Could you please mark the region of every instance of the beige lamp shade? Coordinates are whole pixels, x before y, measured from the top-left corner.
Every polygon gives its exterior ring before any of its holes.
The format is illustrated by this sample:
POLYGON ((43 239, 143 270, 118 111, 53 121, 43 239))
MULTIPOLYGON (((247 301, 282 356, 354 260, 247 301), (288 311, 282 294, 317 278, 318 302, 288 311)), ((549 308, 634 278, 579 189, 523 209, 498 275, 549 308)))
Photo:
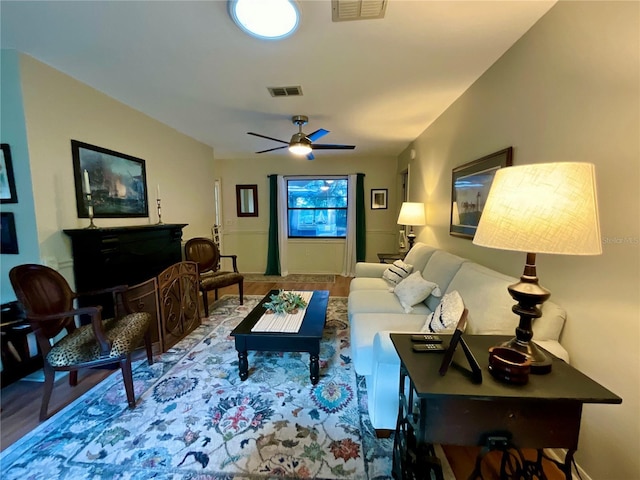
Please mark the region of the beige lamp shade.
POLYGON ((401 210, 397 222, 399 225, 422 226, 426 224, 424 203, 418 202, 404 202, 401 207, 401 210))
POLYGON ((582 255, 602 254, 602 248, 598 212, 594 165, 587 163, 544 163, 503 168, 496 173, 473 240, 474 244, 492 248, 535 253, 582 255))

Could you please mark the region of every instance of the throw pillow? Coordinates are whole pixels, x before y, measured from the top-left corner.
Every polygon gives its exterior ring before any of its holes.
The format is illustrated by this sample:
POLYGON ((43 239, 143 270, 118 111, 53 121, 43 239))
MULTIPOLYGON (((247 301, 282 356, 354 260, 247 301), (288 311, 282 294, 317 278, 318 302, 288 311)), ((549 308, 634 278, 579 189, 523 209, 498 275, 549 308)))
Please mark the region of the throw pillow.
POLYGON ((440 303, 432 313, 427 318, 420 332, 429 332, 433 333, 437 332, 444 333, 448 333, 453 332, 465 308, 463 300, 458 291, 455 290, 444 295, 440 303))
POLYGON ((425 300, 432 293, 436 296, 441 295, 440 289, 436 283, 424 279, 419 271, 413 273, 399 283, 393 290, 394 293, 398 299, 406 313, 413 311, 413 306, 425 300))
POLYGON ((392 265, 383 272, 383 278, 395 286, 408 276, 413 270, 413 266, 409 264, 405 263, 401 260, 396 260, 392 265))

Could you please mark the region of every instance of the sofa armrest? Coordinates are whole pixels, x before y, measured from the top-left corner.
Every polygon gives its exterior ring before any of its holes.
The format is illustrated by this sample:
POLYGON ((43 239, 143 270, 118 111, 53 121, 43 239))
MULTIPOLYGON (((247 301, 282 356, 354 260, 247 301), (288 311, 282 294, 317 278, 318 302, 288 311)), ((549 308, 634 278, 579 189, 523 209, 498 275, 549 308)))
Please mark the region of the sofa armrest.
POLYGON ((376 263, 370 262, 356 262, 355 275, 357 277, 382 278, 384 271, 390 266, 387 264, 376 263))
MULTIPOLYGON (((400 366, 400 360, 394 345, 390 338, 390 333, 397 333, 392 331, 379 331, 374 336, 372 357, 374 364, 381 363, 400 366)), ((408 332, 399 332, 402 333, 410 333, 408 332)))

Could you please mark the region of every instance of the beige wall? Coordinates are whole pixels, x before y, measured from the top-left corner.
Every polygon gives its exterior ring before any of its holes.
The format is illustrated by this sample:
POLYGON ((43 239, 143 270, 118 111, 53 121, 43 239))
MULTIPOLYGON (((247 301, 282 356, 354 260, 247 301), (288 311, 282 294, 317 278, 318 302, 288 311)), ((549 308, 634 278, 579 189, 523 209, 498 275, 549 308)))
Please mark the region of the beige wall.
POLYGON ((567 308, 568 318, 561 341, 570 354, 572 364, 623 398, 623 405, 585 406, 577 461, 593 479, 625 480, 640 478, 640 393, 640 302, 639 295, 640 277, 640 120, 639 4, 635 2, 559 2, 401 155, 400 164, 407 161, 409 149, 416 148, 418 158, 410 163, 412 197, 427 201, 428 226, 420 230, 419 239, 515 276, 522 274, 524 255, 474 246, 471 241, 448 235, 452 168, 509 146, 514 146, 514 165, 564 161, 584 161, 596 164, 604 255, 594 257, 538 256, 538 273, 542 284, 551 290, 553 300, 567 308))
MULTIPOLYGON (((396 199, 397 179, 395 158, 362 158, 352 153, 333 157, 319 153, 313 161, 293 157, 289 155, 273 155, 265 154, 252 159, 216 160, 216 174, 221 179, 223 195, 223 252, 238 254, 239 268, 246 272, 264 273, 266 267, 267 247, 267 238, 269 226, 269 174, 296 175, 343 175, 355 173, 364 173, 367 240, 367 260, 377 261, 376 252, 397 251, 397 216, 399 209, 396 199), (259 217, 236 217, 235 184, 258 184, 259 217), (370 193, 371 189, 388 188, 388 210, 370 210, 370 193)), ((289 243, 289 273, 341 273, 345 241, 335 239, 291 239, 289 243)))
POLYGON ((145 160, 149 203, 149 218, 132 218, 96 219, 95 223, 101 227, 150 224, 157 223, 156 200, 156 185, 161 184, 162 204, 162 218, 165 223, 186 223, 183 239, 198 235, 209 235, 213 219, 213 151, 211 147, 196 141, 72 78, 26 55, 20 55, 20 63, 29 155, 39 243, 42 260, 56 267, 69 279, 73 279, 70 243, 68 237, 62 233, 63 229, 82 228, 88 225, 88 219, 78 219, 75 199, 73 167, 70 140, 73 139, 131 155, 145 160))

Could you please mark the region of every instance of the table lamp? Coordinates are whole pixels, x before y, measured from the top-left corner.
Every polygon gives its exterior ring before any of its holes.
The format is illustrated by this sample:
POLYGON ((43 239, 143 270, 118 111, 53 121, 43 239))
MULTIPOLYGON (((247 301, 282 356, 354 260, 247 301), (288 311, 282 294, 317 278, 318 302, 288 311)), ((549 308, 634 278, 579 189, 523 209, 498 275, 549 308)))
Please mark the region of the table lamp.
POLYGON ((537 253, 577 255, 596 255, 602 253, 596 190, 594 165, 586 163, 544 163, 503 168, 497 171, 478 225, 473 241, 476 245, 499 249, 526 252, 526 261, 523 274, 519 282, 508 287, 509 294, 518 302, 511 310, 521 318, 516 331, 516 337, 503 345, 520 351, 531 359, 531 373, 547 373, 551 371, 551 360, 532 341, 532 321, 542 315, 540 307, 550 296, 550 291, 539 285, 535 262, 537 253))
POLYGON ((418 202, 403 202, 398 219, 397 224, 409 226, 409 233, 406 235, 409 243, 409 251, 413 246, 416 236, 413 230, 413 226, 422 226, 426 224, 425 217, 425 210, 424 203, 418 202))

